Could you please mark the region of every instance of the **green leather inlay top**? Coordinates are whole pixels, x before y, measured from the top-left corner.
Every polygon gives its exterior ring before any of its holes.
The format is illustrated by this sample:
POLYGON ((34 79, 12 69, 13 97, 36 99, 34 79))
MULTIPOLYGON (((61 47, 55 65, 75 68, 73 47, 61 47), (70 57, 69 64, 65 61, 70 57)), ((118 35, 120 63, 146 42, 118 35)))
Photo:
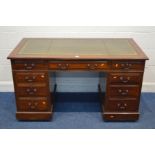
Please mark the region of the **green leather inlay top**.
POLYGON ((77 56, 75 55, 82 56, 88 55, 92 56, 94 55, 109 56, 118 55, 123 56, 133 55, 137 55, 137 53, 135 49, 130 43, 128 39, 28 39, 18 53, 20 55, 25 55, 23 56, 30 55, 36 55, 41 56, 39 55, 59 56, 63 55, 72 56, 77 56))

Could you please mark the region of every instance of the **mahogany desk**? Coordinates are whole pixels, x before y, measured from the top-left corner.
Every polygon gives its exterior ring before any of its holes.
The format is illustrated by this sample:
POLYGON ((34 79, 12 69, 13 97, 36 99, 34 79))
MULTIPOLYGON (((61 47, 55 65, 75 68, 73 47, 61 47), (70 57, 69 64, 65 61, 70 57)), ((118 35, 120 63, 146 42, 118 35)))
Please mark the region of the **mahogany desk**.
MULTIPOLYGON (((134 121, 138 119, 139 115, 139 105, 145 62, 148 58, 134 41, 135 40, 127 38, 113 39, 70 39, 64 38, 60 39, 52 38, 26 38, 22 40, 8 57, 11 61, 16 99, 17 112, 16 113, 16 118, 20 120, 48 120, 51 118, 53 111, 53 100, 52 93, 54 89, 51 89, 49 85, 50 80, 49 75, 49 71, 97 71, 106 73, 106 89, 105 94, 102 98, 102 108, 103 110, 102 115, 105 120, 114 121, 134 121)), ((99 84, 99 91, 102 92, 102 78, 99 84)))

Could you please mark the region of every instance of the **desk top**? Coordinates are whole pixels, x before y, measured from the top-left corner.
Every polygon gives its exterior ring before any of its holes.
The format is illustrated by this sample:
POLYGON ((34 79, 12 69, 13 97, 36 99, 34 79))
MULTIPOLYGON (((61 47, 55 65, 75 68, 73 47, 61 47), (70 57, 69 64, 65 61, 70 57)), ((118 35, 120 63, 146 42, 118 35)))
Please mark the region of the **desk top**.
POLYGON ((147 57, 137 44, 135 43, 133 39, 127 38, 109 38, 105 39, 97 38, 65 38, 24 38, 17 46, 13 51, 8 57, 10 59, 19 59, 17 58, 24 59, 31 59, 29 58, 36 59, 36 58, 43 59, 57 60, 64 59, 62 60, 69 59, 67 60, 84 59, 94 60, 117 59, 140 59, 144 60, 148 59, 147 57))

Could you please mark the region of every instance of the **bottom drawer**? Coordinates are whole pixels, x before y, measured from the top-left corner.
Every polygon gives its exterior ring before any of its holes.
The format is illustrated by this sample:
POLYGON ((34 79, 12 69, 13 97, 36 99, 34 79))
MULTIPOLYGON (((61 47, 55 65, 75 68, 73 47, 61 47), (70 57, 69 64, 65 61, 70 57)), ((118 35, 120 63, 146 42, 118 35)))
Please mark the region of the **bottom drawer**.
POLYGON ((134 121, 138 120, 139 117, 139 113, 104 113, 103 115, 103 119, 109 121, 134 121))
POLYGON ((17 101, 17 110, 20 111, 49 111, 51 110, 51 106, 47 98, 38 98, 40 99, 36 98, 18 98, 17 101))

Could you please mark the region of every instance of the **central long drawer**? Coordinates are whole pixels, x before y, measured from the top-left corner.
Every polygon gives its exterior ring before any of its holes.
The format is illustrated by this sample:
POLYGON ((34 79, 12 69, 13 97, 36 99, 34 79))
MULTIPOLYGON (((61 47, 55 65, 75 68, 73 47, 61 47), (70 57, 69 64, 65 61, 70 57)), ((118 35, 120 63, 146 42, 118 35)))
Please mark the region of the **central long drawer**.
POLYGON ((56 70, 79 70, 77 69, 81 70, 79 69, 83 70, 81 69, 88 70, 95 70, 108 69, 109 67, 109 62, 105 61, 101 62, 93 62, 95 63, 89 62, 61 62, 63 63, 59 62, 50 62, 49 65, 49 69, 56 70))

